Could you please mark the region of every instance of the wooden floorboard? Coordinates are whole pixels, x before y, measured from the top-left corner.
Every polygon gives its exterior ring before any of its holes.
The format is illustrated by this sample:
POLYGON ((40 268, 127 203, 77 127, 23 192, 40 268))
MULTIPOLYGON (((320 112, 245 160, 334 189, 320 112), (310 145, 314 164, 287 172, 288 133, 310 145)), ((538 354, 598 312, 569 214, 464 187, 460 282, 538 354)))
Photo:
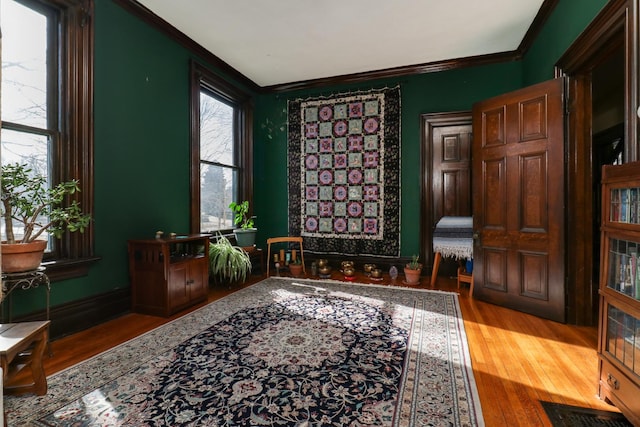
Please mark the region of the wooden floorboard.
MULTIPOLYGON (((486 426, 551 426, 539 401, 543 400, 603 410, 617 410, 597 398, 597 331, 595 327, 578 327, 558 323, 475 300, 468 296, 468 287, 457 290, 456 280, 438 277, 436 289, 458 292, 476 381, 486 426)), ((45 373, 49 375, 64 369, 159 326, 186 313, 166 318, 131 313, 93 328, 55 341, 51 343, 52 356, 44 361, 45 373)), ((229 289, 210 289, 209 303, 240 288, 229 289)), ((260 276, 254 275, 244 287, 261 280, 260 276)), ((428 287, 429 280, 425 277, 422 282, 428 287)))

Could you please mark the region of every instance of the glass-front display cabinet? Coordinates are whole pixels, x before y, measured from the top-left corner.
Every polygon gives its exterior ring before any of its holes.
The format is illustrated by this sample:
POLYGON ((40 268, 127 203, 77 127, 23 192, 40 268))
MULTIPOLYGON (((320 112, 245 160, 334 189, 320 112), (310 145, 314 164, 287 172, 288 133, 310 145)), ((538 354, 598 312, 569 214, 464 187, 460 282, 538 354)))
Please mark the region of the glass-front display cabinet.
POLYGON ((599 397, 613 404, 635 425, 640 425, 640 211, 640 162, 603 166, 600 288, 599 339, 598 349, 599 359, 599 397))

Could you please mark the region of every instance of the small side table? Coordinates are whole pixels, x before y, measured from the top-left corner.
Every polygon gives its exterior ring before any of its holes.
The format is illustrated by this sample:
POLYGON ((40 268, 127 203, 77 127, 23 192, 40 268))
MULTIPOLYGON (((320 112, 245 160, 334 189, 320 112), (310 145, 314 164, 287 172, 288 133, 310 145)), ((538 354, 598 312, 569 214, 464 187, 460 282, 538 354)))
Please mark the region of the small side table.
POLYGON ((48 343, 49 328, 50 320, 40 321, 0 324, 0 363, 3 373, 4 392, 8 394, 19 394, 32 392, 39 396, 47 393, 47 382, 42 363, 43 355, 48 343), (25 367, 30 367, 34 382, 30 385, 6 386, 7 382, 25 367))
POLYGON ((254 245, 253 247, 243 248, 248 254, 252 262, 256 261, 259 263, 261 275, 265 275, 265 271, 264 254, 262 249, 254 245))

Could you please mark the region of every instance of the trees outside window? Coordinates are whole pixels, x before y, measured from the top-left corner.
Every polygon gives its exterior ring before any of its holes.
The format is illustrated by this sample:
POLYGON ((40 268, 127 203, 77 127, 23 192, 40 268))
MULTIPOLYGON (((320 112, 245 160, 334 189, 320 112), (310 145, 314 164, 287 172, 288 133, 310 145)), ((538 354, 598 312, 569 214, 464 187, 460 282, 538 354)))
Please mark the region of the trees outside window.
MULTIPOLYGON (((2 30, 2 130, 1 135, 2 163, 26 163, 37 173, 47 176, 50 185, 77 178, 83 190, 75 196, 85 212, 93 212, 93 190, 93 122, 92 118, 93 102, 93 29, 90 17, 93 11, 93 0, 0 0, 0 26, 2 30)), ((93 232, 88 230, 83 234, 65 235, 58 239, 51 239, 45 258, 46 262, 63 265, 69 259, 75 260, 73 269, 78 270, 78 259, 89 258, 93 255, 93 232)))

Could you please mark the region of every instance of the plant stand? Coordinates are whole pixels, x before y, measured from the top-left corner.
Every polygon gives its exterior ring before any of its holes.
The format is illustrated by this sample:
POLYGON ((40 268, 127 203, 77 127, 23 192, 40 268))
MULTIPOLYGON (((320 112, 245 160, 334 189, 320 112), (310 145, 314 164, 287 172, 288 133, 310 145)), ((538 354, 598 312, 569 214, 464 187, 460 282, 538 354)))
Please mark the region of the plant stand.
POLYGON ((264 253, 263 249, 259 248, 254 245, 243 249, 247 252, 253 264, 256 260, 259 265, 261 275, 265 275, 264 253))
MULTIPOLYGON (((45 267, 41 267, 36 270, 14 273, 2 273, 2 292, 5 299, 9 298, 8 305, 9 314, 7 318, 8 322, 12 322, 12 311, 11 294, 16 289, 26 290, 30 289, 37 288, 41 285, 46 286, 46 320, 50 320, 50 281, 45 272, 45 267)), ((2 314, 1 316, 3 322, 5 320, 4 309, 4 304, 0 308, 2 314)))

